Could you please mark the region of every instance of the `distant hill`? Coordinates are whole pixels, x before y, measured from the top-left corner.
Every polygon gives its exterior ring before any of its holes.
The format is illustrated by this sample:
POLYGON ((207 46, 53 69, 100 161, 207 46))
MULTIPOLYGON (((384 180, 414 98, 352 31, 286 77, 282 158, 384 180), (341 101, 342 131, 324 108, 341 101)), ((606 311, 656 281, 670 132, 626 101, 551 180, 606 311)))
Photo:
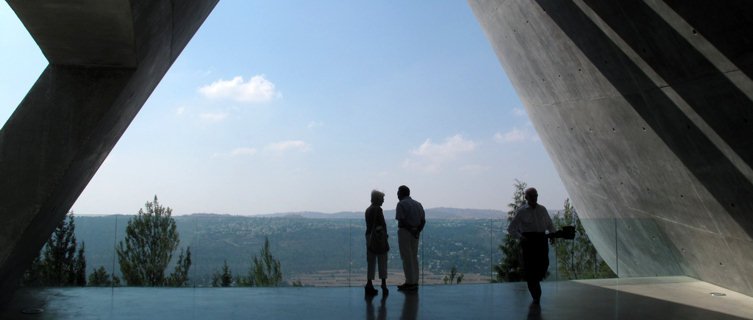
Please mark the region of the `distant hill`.
MULTIPOLYGON (((191 278, 198 285, 208 285, 214 273, 226 259, 235 275, 246 274, 251 264, 253 256, 258 254, 266 235, 270 240, 270 248, 273 255, 280 260, 286 281, 297 279, 312 279, 311 274, 327 274, 337 269, 339 275, 351 273, 361 279, 365 270, 365 225, 362 212, 345 212, 330 214, 311 212, 299 212, 260 216, 237 216, 200 213, 175 217, 180 237, 180 247, 190 246, 192 254, 191 278)), ((424 269, 437 275, 446 274, 454 264, 460 272, 481 276, 489 274, 491 262, 499 261, 500 253, 496 247, 504 235, 506 224, 506 213, 500 211, 444 208, 427 209, 427 224, 423 234, 423 243, 421 255, 425 256, 424 269)), ((125 215, 75 216, 77 240, 85 242, 88 273, 102 265, 110 272, 114 269, 119 275, 119 267, 114 248, 125 236, 125 227, 132 216, 125 215)), ((393 210, 385 213, 387 220, 391 250, 389 254, 390 271, 402 273, 397 242, 397 229, 393 210)))
MULTIPOLYGON (((507 218, 507 211, 483 209, 469 209, 447 208, 442 207, 436 208, 425 209, 426 219, 484 219, 507 218)), ((310 212, 295 212, 279 213, 259 215, 265 217, 278 217, 301 218, 324 219, 348 219, 363 216, 363 211, 353 212, 322 213, 318 212, 310 212)), ((395 217, 395 209, 384 210, 385 218, 395 217)))
MULTIPOLYGON (((259 252, 265 237, 269 237, 271 253, 281 261, 285 281, 303 279, 318 283, 343 285, 343 281, 352 274, 362 279, 365 269, 365 226, 363 212, 340 212, 331 214, 316 212, 289 212, 254 216, 202 213, 174 216, 180 236, 180 247, 191 246, 192 262, 190 276, 196 285, 208 285, 214 272, 227 260, 235 275, 246 274, 253 258, 259 252)), ((508 213, 497 210, 433 208, 426 210, 427 224, 422 236, 421 256, 425 256, 423 268, 438 277, 449 272, 451 266, 457 266, 458 270, 482 282, 490 275, 491 264, 499 262, 501 254, 497 247, 505 233, 508 213)), ((114 248, 125 236, 125 229, 131 215, 77 216, 75 220, 77 240, 85 242, 88 273, 100 266, 119 275, 119 267, 114 248)), ((390 272, 402 273, 397 242, 397 229, 394 210, 386 210, 385 215, 388 227, 391 250, 389 254, 390 272)))

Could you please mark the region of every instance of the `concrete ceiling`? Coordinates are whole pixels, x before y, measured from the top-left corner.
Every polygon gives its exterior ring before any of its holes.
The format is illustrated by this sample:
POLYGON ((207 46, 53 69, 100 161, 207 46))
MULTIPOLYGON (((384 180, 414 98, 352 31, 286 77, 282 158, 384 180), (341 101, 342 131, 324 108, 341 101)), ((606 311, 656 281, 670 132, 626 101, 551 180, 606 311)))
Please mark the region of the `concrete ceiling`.
POLYGON ((134 67, 136 63, 136 51, 134 47, 134 28, 130 0, 92 0, 70 1, 50 0, 38 1, 8 0, 9 4, 16 13, 40 48, 50 64, 61 65, 127 67, 134 67))

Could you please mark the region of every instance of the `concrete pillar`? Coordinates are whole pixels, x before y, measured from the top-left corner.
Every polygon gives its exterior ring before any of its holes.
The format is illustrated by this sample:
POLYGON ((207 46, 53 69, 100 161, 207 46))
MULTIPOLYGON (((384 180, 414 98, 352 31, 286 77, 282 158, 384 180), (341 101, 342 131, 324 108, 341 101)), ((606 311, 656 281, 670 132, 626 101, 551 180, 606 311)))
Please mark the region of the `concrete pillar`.
POLYGON ((0 131, 0 193, 0 282, 0 303, 8 302, 23 272, 38 253, 56 226, 60 222, 174 61, 217 3, 217 0, 173 1, 128 0, 89 0, 76 2, 7 0, 51 63, 0 131))

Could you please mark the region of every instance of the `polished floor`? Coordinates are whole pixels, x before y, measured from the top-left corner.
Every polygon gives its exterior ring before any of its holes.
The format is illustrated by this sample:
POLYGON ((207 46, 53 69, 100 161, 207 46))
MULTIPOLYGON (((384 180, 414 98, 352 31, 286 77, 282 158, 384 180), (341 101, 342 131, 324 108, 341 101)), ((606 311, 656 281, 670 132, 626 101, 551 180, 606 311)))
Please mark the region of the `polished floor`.
POLYGON ((687 277, 645 278, 548 282, 542 284, 544 293, 540 307, 533 306, 524 283, 422 286, 417 293, 404 294, 391 287, 387 298, 380 295, 370 299, 365 299, 362 287, 211 288, 69 288, 21 289, 10 304, 0 312, 0 319, 753 319, 753 298, 687 277))

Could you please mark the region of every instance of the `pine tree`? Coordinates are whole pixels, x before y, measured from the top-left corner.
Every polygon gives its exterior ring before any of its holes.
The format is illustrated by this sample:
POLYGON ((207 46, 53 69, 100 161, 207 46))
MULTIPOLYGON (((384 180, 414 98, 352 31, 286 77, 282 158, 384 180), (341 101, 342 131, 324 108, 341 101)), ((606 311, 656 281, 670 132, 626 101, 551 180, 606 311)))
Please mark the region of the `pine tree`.
POLYGON ((102 265, 100 268, 94 270, 89 276, 89 286, 99 286, 103 287, 112 285, 111 284, 110 276, 102 265))
POLYGON ((41 269, 41 256, 36 256, 32 263, 27 269, 24 273, 21 283, 25 286, 42 286, 41 269))
POLYGON ((221 284, 223 287, 227 287, 231 285, 232 283, 232 272, 227 264, 226 259, 225 261, 222 269, 223 271, 221 277, 221 284))
POLYGON ((576 237, 572 241, 566 240, 557 241, 554 246, 558 264, 559 277, 562 279, 580 279, 603 278, 610 278, 616 276, 598 254, 595 248, 587 236, 575 209, 570 203, 569 198, 564 201, 564 209, 562 213, 556 214, 553 220, 555 228, 559 229, 565 226, 574 226, 576 230, 576 237))
POLYGON ((253 265, 249 271, 249 277, 245 280, 243 284, 253 286, 279 286, 282 282, 282 274, 279 261, 272 256, 269 249, 269 241, 268 237, 265 237, 265 243, 260 252, 260 256, 255 256, 253 259, 253 265))
POLYGON ((98 267, 100 268, 94 270, 88 277, 88 285, 91 286, 104 287, 115 286, 119 286, 120 284, 119 278, 114 275, 110 275, 103 266, 98 267))
MULTIPOLYGON (((179 244, 179 237, 175 221, 172 217, 172 208, 160 206, 156 194, 153 201, 145 204, 146 211, 139 209, 138 215, 130 219, 126 228, 126 238, 120 242, 116 250, 122 275, 127 285, 132 286, 162 286, 168 284, 165 275, 165 270, 179 244)), ((185 282, 190 264, 190 247, 184 260, 181 254, 173 281, 183 280, 181 284, 185 282)))
MULTIPOLYGON (((502 251, 503 255, 499 264, 495 265, 494 269, 497 273, 496 279, 493 279, 492 282, 515 282, 523 280, 522 257, 520 244, 518 240, 509 234, 506 234, 503 240, 503 244, 499 245, 499 249, 502 251)), ((507 218, 508 226, 517 210, 525 204, 525 191, 527 184, 516 179, 514 185, 513 202, 508 204, 509 209, 507 218)))
POLYGON ((212 282, 212 287, 229 287, 233 281, 232 272, 225 259, 223 266, 222 265, 221 271, 215 271, 212 282))
POLYGON ((72 274, 74 278, 72 283, 76 286, 86 286, 87 282, 86 275, 86 262, 84 254, 85 244, 82 240, 81 247, 78 251, 76 258, 73 262, 72 274))
POLYGON ((167 279, 167 285, 175 287, 181 287, 187 284, 188 280, 188 275, 191 263, 191 256, 190 247, 188 247, 185 252, 185 257, 184 255, 184 251, 182 248, 179 256, 178 261, 175 267, 174 271, 167 279))
POLYGON ((67 220, 63 219, 58 225, 42 250, 40 257, 35 258, 32 264, 25 273, 22 281, 24 285, 55 286, 86 286, 86 275, 85 277, 86 264, 84 244, 82 243, 81 248, 77 251, 77 243, 75 235, 75 220, 73 214, 69 212, 67 220))

